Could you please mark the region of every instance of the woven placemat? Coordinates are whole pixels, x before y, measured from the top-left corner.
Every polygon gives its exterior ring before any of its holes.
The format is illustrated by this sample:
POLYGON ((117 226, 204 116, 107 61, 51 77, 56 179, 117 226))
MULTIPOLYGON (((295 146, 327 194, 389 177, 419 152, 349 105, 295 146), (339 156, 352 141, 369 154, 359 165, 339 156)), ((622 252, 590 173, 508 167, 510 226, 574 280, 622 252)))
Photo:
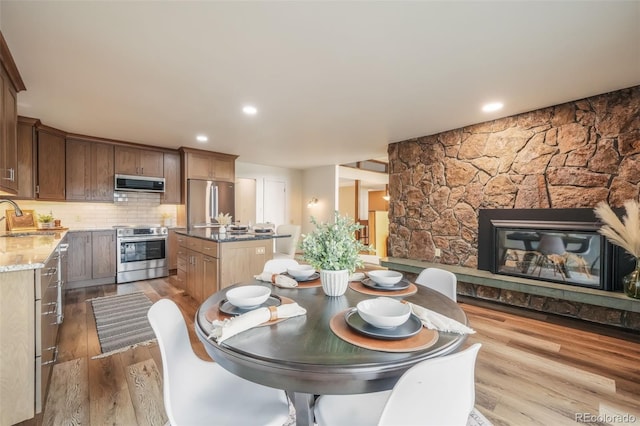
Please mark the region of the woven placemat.
MULTIPOLYGON (((217 320, 223 320, 233 318, 233 316, 220 311, 219 308, 220 304, 216 304, 208 309, 205 314, 205 318, 210 322, 217 320)), ((282 296, 278 296, 281 300, 281 304, 288 304, 295 303, 295 300, 282 296)), ((267 325, 271 325, 282 321, 288 318, 282 318, 270 321, 260 324, 260 326, 267 325)))
POLYGON ((437 331, 428 329, 423 327, 419 333, 406 339, 398 340, 385 340, 368 337, 354 331, 347 324, 345 318, 345 313, 350 310, 348 309, 335 315, 330 321, 330 328, 338 337, 354 345, 368 349, 387 352, 412 352, 426 349, 432 346, 437 342, 439 335, 437 331))
POLYGON ((311 288, 321 287, 322 285, 321 281, 318 277, 318 279, 311 281, 302 282, 298 281, 298 286, 294 288, 296 288, 300 289, 311 288))
POLYGON ((409 296, 415 294, 417 291, 417 286, 411 282, 408 288, 400 290, 389 291, 381 290, 377 290, 373 288, 366 286, 362 282, 358 281, 354 281, 349 283, 349 287, 353 290, 357 292, 369 295, 376 296, 385 296, 394 297, 409 296))

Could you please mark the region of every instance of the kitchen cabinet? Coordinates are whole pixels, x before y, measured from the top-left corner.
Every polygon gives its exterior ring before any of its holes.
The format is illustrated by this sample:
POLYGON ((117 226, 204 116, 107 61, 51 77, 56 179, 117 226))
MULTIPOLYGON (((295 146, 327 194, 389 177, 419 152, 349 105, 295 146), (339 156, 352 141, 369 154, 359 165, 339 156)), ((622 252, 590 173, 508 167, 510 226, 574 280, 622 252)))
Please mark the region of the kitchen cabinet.
POLYGON ((43 410, 53 365, 57 356, 57 342, 58 332, 57 307, 58 260, 56 251, 46 260, 44 268, 5 272, 0 274, 0 361, 0 425, 9 425, 32 419, 43 410))
POLYGON ((16 194, 18 190, 18 183, 17 168, 18 164, 17 151, 17 93, 7 74, 3 68, 0 72, 1 115, 0 124, 1 128, 0 133, 0 147, 1 187, 7 192, 16 194))
POLYGON ((237 156, 232 155, 185 148, 180 148, 183 152, 184 158, 185 175, 187 179, 210 179, 233 182, 235 181, 235 161, 237 156))
POLYGON ((177 269, 177 264, 178 242, 178 238, 175 229, 168 229, 167 248, 167 256, 168 268, 170 272, 173 270, 177 269))
POLYGON ((185 292, 187 289, 187 268, 188 260, 187 255, 188 249, 186 241, 187 237, 180 234, 176 234, 177 249, 176 256, 176 264, 177 272, 175 282, 177 287, 185 292))
POLYGON ((69 232, 67 236, 69 245, 68 254, 67 278, 68 288, 77 288, 95 285, 115 283, 116 269, 116 236, 113 230, 103 231, 79 231, 69 232))
POLYGON ((74 139, 66 139, 66 199, 80 201, 113 201, 114 187, 114 145, 74 139))
POLYGON ((168 204, 181 204, 181 186, 180 182, 181 176, 181 166, 180 168, 181 158, 179 153, 173 153, 165 152, 163 155, 163 166, 165 182, 165 192, 161 194, 161 203, 168 204))
POLYGON ((67 237, 69 246, 68 253, 67 278, 69 283, 91 279, 92 275, 92 248, 91 231, 81 231, 79 232, 68 232, 67 237))
POLYGON ((154 177, 159 177, 163 176, 163 165, 164 159, 163 152, 123 146, 115 146, 114 156, 115 160, 115 174, 140 175, 154 177))
POLYGON ((4 38, 0 32, 0 190, 12 194, 17 194, 19 189, 18 174, 17 131, 17 93, 26 89, 4 38))
POLYGON ((65 169, 66 155, 66 146, 65 133, 53 128, 46 126, 37 126, 37 171, 36 198, 40 200, 61 201, 65 201, 66 167, 65 169))
POLYGON ((265 262, 273 258, 273 239, 261 239, 259 240, 237 241, 221 243, 219 249, 218 258, 220 259, 219 268, 219 289, 225 288, 239 282, 247 282, 253 280, 254 276, 260 274, 263 270, 265 262))
POLYGON ((107 278, 114 278, 116 275, 117 262, 116 253, 116 235, 115 231, 108 230, 106 231, 92 231, 92 279, 107 278))
POLYGON ((178 233, 179 242, 178 265, 178 282, 183 283, 185 292, 198 302, 201 303, 212 294, 218 291, 218 258, 216 257, 218 250, 218 243, 212 241, 208 241, 193 237, 187 237, 178 233))
POLYGON ((209 240, 177 234, 181 241, 178 251, 183 251, 183 260, 178 253, 178 281, 185 283, 184 288, 187 293, 198 302, 201 303, 212 294, 235 283, 252 281, 254 276, 261 273, 266 262, 273 258, 273 239, 231 241, 219 243, 209 240))
POLYGON ((18 191, 16 197, 26 199, 35 199, 35 189, 37 162, 37 136, 36 127, 39 123, 39 120, 25 117, 18 117, 17 141, 18 157, 18 191))

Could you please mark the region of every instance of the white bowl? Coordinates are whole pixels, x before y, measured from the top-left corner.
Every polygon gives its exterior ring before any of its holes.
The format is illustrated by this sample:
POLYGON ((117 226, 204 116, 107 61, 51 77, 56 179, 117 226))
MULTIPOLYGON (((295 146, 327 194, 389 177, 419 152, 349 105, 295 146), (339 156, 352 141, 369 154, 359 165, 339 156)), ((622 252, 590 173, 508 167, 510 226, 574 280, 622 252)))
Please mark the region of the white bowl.
POLYGON ((287 269, 288 274, 297 279, 304 279, 308 278, 316 272, 314 267, 310 265, 299 265, 295 266, 292 266, 287 269))
POLYGON ((391 328, 396 327, 406 322, 409 318, 411 314, 411 310, 410 306, 392 298, 381 297, 374 299, 370 299, 362 301, 357 304, 357 309, 360 316, 363 320, 372 325, 379 328, 391 328))
POLYGON ((226 292, 226 299, 234 306, 245 309, 258 306, 266 301, 271 294, 271 289, 267 287, 258 285, 248 285, 234 288, 226 292))
POLYGON ((374 270, 367 272, 367 275, 377 284, 381 286, 392 286, 398 283, 403 278, 403 274, 399 272, 395 271, 387 270, 374 270))

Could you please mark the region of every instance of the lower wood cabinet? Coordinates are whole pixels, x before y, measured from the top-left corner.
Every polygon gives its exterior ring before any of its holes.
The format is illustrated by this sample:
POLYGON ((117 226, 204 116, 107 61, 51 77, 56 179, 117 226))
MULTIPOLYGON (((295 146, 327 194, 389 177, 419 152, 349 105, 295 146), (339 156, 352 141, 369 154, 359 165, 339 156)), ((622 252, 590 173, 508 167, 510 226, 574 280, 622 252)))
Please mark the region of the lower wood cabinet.
POLYGON ((53 366, 57 357, 58 324, 57 313, 58 259, 55 251, 46 262, 44 268, 0 273, 0 425, 10 425, 29 420, 35 424, 34 417, 43 410, 53 366))
POLYGON ((196 237, 189 237, 178 233, 177 276, 177 285, 198 302, 201 303, 214 293, 233 284, 252 281, 254 276, 262 272, 265 262, 273 258, 273 239, 224 242, 220 243, 196 237))
POLYGON ((116 271, 116 235, 114 230, 105 230, 103 231, 85 231, 69 232, 67 236, 69 245, 68 254, 68 265, 67 276, 68 288, 76 288, 94 285, 115 283, 116 271))

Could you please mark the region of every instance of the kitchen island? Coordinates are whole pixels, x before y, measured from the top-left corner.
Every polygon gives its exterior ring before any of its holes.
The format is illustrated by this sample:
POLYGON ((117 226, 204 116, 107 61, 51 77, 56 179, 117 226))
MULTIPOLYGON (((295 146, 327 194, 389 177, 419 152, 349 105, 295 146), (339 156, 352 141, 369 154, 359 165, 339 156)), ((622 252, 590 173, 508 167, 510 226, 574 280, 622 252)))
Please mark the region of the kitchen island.
POLYGON ((0 425, 12 424, 31 419, 42 411, 52 367, 57 353, 57 331, 61 318, 61 271, 62 261, 58 250, 66 235, 66 231, 30 231, 28 232, 0 233, 0 425))
POLYGON ((182 289, 197 301, 201 303, 211 295, 224 288, 239 282, 245 282, 261 272, 266 261, 273 258, 273 239, 290 237, 290 235, 276 234, 272 232, 263 233, 249 232, 233 232, 219 233, 216 228, 199 228, 189 231, 176 231, 178 244, 177 263, 177 286, 182 289))

